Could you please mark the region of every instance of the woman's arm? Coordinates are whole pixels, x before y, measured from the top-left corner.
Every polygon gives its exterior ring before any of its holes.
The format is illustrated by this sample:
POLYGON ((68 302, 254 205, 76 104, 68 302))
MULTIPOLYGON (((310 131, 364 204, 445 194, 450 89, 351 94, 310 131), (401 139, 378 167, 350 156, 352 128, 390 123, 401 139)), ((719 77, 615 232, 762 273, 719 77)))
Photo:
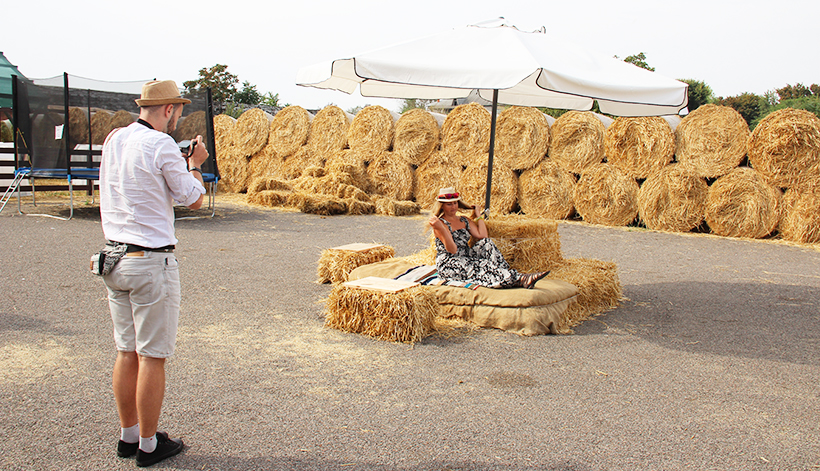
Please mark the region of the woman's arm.
POLYGON ((484 219, 480 217, 481 215, 481 209, 477 206, 473 206, 473 210, 469 218, 474 222, 469 227, 470 234, 476 239, 482 239, 488 237, 488 231, 484 219))
POLYGON ((452 254, 457 253, 458 249, 448 228, 441 219, 435 216, 431 216, 428 222, 432 228, 435 236, 444 244, 447 251, 452 254))

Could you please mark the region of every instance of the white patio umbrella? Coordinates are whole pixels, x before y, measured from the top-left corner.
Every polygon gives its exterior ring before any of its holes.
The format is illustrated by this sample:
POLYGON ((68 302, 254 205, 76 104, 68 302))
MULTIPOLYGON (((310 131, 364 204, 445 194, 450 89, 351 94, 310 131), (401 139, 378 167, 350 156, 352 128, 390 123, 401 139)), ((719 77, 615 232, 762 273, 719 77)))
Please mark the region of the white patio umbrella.
POLYGON ((654 116, 676 114, 687 105, 687 84, 547 35, 544 28, 531 32, 525 32, 504 23, 503 17, 490 22, 465 27, 349 57, 325 62, 301 68, 297 74, 296 85, 338 90, 351 94, 359 87, 362 97, 441 99, 463 98, 476 89, 481 97, 493 102, 485 207, 489 211, 497 108, 497 103, 588 111, 596 100, 602 113, 623 116, 654 116))

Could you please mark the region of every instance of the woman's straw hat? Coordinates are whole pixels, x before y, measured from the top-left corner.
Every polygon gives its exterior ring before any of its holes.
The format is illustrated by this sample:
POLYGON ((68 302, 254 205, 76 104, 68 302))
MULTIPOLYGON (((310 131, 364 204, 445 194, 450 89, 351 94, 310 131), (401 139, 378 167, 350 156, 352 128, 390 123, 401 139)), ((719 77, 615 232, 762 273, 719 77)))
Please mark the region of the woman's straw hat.
POLYGON ((141 98, 135 100, 136 104, 141 107, 170 104, 190 104, 192 101, 181 97, 179 90, 175 82, 171 80, 159 81, 154 80, 143 85, 142 89, 141 98))
POLYGON ((437 201, 442 202, 447 202, 460 201, 461 199, 459 193, 452 187, 445 187, 440 190, 437 197, 437 201))

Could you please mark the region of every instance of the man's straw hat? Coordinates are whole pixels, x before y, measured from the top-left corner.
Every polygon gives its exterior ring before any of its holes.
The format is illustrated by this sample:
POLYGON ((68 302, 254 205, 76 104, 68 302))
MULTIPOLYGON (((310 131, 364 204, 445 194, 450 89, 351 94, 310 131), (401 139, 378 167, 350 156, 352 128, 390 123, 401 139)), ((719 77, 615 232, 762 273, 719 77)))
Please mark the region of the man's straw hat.
POLYGON ((154 80, 143 85, 142 89, 141 98, 135 100, 137 105, 141 107, 170 104, 190 104, 192 101, 181 97, 179 90, 175 82, 171 80, 159 81, 154 80))

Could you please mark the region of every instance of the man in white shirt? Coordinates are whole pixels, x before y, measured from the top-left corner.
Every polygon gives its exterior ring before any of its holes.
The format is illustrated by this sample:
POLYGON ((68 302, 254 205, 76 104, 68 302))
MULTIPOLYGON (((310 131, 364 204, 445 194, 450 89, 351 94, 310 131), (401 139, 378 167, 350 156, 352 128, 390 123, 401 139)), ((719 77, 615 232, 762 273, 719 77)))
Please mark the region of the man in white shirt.
POLYGON ((118 352, 113 373, 113 389, 121 424, 121 434, 116 453, 121 457, 136 456, 137 466, 149 466, 181 452, 184 446, 181 440, 169 438, 166 432, 156 432, 165 389, 165 360, 174 353, 181 299, 178 264, 173 252, 176 244, 173 207, 176 202, 195 210, 201 207, 205 192, 200 167, 209 155, 198 135, 193 150, 186 160, 170 133, 174 131, 184 105, 192 102, 181 97, 174 81, 151 81, 143 86, 141 98, 136 101, 140 108, 139 121, 111 132, 104 143, 100 168, 100 206, 103 231, 108 244, 124 250, 126 254, 103 279, 108 289, 110 309, 114 326, 114 337, 118 352))

